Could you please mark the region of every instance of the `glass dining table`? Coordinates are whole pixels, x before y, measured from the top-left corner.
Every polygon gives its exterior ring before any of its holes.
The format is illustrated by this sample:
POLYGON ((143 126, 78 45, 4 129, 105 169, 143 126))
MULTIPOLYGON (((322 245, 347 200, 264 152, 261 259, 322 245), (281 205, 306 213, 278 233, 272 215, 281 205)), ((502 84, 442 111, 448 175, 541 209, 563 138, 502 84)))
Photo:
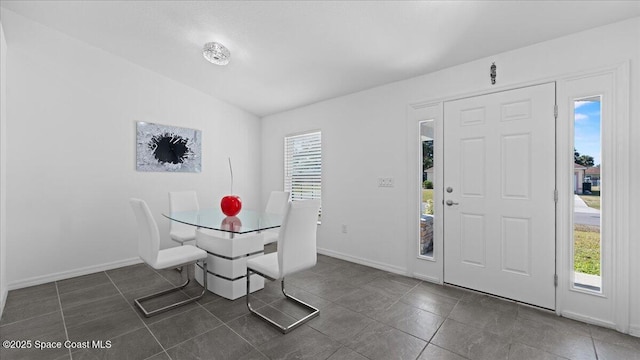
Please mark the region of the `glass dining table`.
POLYGON ((218 208, 210 208, 192 211, 187 211, 173 212, 162 215, 171 220, 193 226, 193 227, 219 231, 227 233, 232 238, 237 234, 247 234, 280 227, 282 223, 282 216, 265 212, 248 209, 243 209, 240 213, 235 216, 227 216, 218 208))
MULTIPOLYGON (((280 227, 282 223, 282 216, 244 208, 237 216, 226 216, 220 209, 211 208, 194 211, 173 212, 162 215, 171 220, 196 227, 196 246, 208 252, 207 262, 208 272, 207 276, 208 290, 220 296, 233 300, 246 295, 246 260, 264 254, 263 231, 280 227)), ((253 274, 250 284, 252 292, 264 288, 264 279, 257 274, 253 274)), ((195 278, 201 285, 203 282, 203 269, 198 263, 195 273, 195 278)))

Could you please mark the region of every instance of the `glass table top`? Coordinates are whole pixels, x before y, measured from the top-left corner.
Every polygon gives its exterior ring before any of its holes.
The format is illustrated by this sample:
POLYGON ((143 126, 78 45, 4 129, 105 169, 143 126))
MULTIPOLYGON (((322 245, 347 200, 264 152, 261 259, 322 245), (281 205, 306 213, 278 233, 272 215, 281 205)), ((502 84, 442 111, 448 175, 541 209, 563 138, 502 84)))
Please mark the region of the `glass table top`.
POLYGON ((162 215, 171 220, 198 227, 238 234, 243 234, 260 231, 268 229, 281 227, 282 221, 282 215, 271 214, 266 212, 247 209, 243 209, 240 213, 232 217, 226 216, 219 208, 213 209, 201 209, 197 211, 185 211, 168 213, 162 215))

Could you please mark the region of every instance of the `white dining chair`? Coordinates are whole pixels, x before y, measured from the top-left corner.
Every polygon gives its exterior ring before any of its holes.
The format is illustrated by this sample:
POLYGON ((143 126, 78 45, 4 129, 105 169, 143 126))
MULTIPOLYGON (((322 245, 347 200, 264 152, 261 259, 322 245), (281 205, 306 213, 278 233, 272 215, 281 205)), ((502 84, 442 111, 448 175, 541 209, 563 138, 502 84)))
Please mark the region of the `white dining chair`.
MULTIPOLYGON (((195 191, 178 191, 176 192, 169 192, 169 197, 170 211, 171 213, 183 211, 195 211, 199 210, 199 206, 196 193, 195 191)), ((187 241, 195 240, 196 235, 195 232, 196 228, 193 226, 185 224, 175 221, 171 221, 170 226, 170 235, 171 239, 183 245, 187 241)))
MULTIPOLYGON (((191 245, 180 246, 159 250, 160 242, 159 230, 148 206, 143 200, 132 198, 130 202, 136 218, 138 227, 138 253, 140 258, 147 264, 153 268, 158 270, 193 264, 202 259, 205 274, 207 270, 207 253, 203 250, 191 245)), ((187 270, 186 280, 182 285, 139 298, 134 300, 135 304, 143 313, 146 318, 198 300, 205 295, 207 287, 207 277, 204 277, 202 293, 198 296, 184 300, 150 311, 143 307, 142 302, 184 289, 189 284, 190 280, 187 270)))
POLYGON ((287 333, 320 314, 318 309, 288 294, 285 289, 285 277, 295 273, 315 266, 317 260, 316 245, 317 220, 320 207, 320 200, 291 201, 286 210, 278 241, 278 247, 277 252, 258 256, 247 260, 247 292, 246 301, 249 311, 279 329, 283 333, 287 333), (281 280, 281 289, 286 299, 290 300, 310 310, 311 313, 287 326, 283 326, 272 319, 252 308, 250 301, 250 276, 252 272, 273 281, 281 280))
MULTIPOLYGON (((286 211, 289 200, 290 193, 283 191, 271 191, 266 207, 265 212, 270 214, 283 215, 286 211)), ((277 229, 269 229, 262 232, 263 236, 263 244, 266 245, 277 241, 279 235, 280 229, 276 228, 277 229)))

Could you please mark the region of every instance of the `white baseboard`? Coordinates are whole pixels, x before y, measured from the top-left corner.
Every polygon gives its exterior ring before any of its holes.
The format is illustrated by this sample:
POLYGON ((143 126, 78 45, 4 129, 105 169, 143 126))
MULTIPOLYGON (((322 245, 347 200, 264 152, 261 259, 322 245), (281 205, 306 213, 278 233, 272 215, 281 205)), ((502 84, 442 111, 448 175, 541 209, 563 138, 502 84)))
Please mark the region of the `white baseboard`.
POLYGON ((352 262, 371 267, 381 270, 401 275, 410 276, 406 268, 399 267, 362 258, 349 255, 331 250, 321 248, 317 248, 317 252, 320 254, 325 255, 352 262))
POLYGON ((138 256, 134 258, 126 259, 103 264, 89 266, 87 267, 34 277, 21 280, 14 282, 8 284, 8 290, 14 290, 61 280, 108 270, 130 265, 137 264, 142 262, 138 256))
POLYGON ((0 296, 0 319, 2 316, 8 294, 8 290, 5 286, 1 291, 0 296))
POLYGON ((561 311, 560 315, 567 318, 599 326, 616 330, 616 326, 615 323, 608 321, 576 313, 569 311, 561 311))
POLYGON ((422 274, 418 273, 413 273, 412 276, 414 278, 426 281, 437 284, 442 285, 443 283, 440 278, 422 274))
MULTIPOLYGON (((591 324, 596 325, 614 330, 622 333, 626 333, 625 332, 618 330, 615 323, 591 317, 586 316, 571 312, 566 312, 561 312, 561 315, 568 318, 591 324)), ((630 325, 628 333, 630 336, 640 337, 640 325, 630 325)))

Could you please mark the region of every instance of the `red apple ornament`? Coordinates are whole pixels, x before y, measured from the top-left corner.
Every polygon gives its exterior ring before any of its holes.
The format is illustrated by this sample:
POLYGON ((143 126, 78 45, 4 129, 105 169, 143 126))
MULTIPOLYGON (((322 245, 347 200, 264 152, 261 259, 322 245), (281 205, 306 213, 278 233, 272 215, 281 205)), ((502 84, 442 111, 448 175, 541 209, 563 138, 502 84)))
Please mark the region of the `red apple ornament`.
MULTIPOLYGON (((229 217, 232 217, 236 215, 240 212, 242 207, 242 203, 240 197, 236 195, 225 195, 221 200, 220 204, 222 212, 229 217)), ((231 189, 230 193, 233 194, 233 175, 230 157, 229 160, 229 164, 231 179, 231 189)))
POLYGON ((233 195, 227 195, 222 198, 220 204, 222 212, 226 215, 231 217, 236 215, 240 212, 242 207, 242 203, 240 197, 233 195))

